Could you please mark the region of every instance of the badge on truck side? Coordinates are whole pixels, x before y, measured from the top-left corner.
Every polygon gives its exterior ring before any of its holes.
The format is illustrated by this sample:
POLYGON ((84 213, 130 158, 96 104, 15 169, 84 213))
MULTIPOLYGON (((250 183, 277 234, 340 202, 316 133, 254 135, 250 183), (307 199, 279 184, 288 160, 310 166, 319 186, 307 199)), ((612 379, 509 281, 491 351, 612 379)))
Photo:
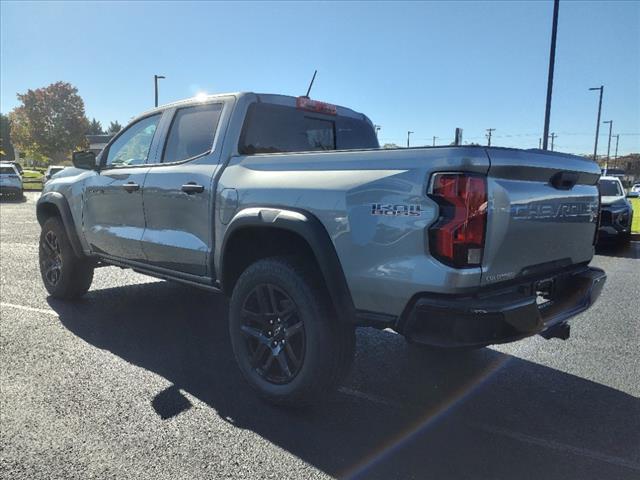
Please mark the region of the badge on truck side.
POLYGON ((421 216, 422 212, 421 208, 419 204, 389 204, 373 203, 371 206, 371 215, 390 216, 421 216))

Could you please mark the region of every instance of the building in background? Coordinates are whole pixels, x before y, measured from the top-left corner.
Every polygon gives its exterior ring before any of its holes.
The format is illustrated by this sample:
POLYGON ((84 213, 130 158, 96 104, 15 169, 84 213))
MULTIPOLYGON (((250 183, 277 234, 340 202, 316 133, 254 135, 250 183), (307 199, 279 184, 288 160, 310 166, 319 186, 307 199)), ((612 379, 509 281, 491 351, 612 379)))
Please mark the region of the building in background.
POLYGON ((89 150, 97 155, 107 144, 113 136, 112 134, 103 134, 101 135, 87 135, 87 140, 89 144, 89 150))

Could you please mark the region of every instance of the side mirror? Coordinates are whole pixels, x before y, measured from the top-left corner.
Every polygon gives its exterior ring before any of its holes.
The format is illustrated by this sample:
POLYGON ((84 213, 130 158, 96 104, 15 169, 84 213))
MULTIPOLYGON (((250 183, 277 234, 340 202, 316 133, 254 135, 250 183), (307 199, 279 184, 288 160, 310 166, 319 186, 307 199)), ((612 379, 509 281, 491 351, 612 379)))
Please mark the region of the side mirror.
POLYGON ((628 192, 626 195, 627 198, 638 198, 640 197, 640 193, 636 192, 628 192))
POLYGON ((75 167, 81 169, 92 170, 96 170, 96 156, 94 152, 88 151, 80 151, 78 152, 73 152, 72 157, 72 162, 75 167))

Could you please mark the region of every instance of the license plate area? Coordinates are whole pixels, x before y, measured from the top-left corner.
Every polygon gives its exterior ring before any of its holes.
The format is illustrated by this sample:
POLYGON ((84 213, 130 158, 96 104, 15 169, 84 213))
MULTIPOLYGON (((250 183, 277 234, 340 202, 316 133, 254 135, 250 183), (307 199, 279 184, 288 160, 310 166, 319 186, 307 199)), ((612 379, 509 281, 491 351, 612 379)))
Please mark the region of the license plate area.
POLYGON ((548 307, 553 304, 553 299, 555 295, 556 287, 556 282, 555 278, 548 278, 533 283, 532 288, 536 295, 536 302, 539 309, 543 309, 548 307))

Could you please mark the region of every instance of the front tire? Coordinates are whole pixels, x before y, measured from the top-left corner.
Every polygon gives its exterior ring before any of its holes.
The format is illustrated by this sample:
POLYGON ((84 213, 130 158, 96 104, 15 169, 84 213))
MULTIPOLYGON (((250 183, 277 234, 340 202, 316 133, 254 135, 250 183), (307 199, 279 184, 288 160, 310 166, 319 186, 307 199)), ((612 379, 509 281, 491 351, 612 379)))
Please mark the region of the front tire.
POLYGON ((93 279, 94 267, 92 262, 88 259, 78 257, 73 250, 63 224, 58 217, 51 217, 45 221, 41 232, 39 246, 39 259, 41 276, 45 287, 52 297, 69 300, 79 298, 89 290, 93 279))
POLYGON ((334 390, 346 375, 353 360, 355 348, 355 328, 337 320, 327 295, 311 269, 303 267, 303 262, 283 257, 275 257, 260 260, 248 267, 238 280, 234 288, 230 304, 230 333, 233 350, 241 372, 250 385, 261 397, 273 403, 282 405, 299 406, 316 402, 326 394, 334 390))

